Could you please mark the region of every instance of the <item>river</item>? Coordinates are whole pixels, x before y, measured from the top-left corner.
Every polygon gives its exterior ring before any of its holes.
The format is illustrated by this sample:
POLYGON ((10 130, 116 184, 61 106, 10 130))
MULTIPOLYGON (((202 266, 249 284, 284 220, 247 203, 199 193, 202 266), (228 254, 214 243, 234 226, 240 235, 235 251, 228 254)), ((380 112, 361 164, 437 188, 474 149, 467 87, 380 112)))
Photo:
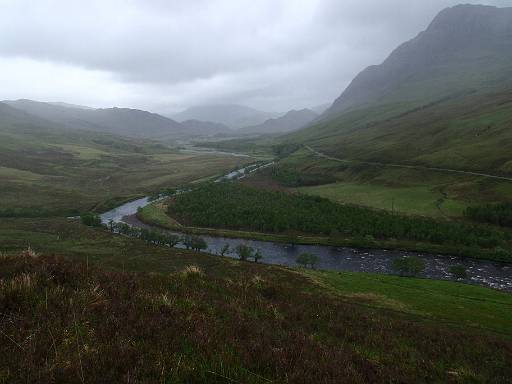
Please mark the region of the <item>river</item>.
MULTIPOLYGON (((315 245, 298 245, 292 246, 275 242, 206 236, 201 236, 206 242, 208 246, 207 252, 213 254, 219 254, 223 246, 228 243, 232 250, 239 244, 245 244, 260 251, 263 256, 262 263, 297 267, 296 259, 298 255, 307 252, 316 255, 319 259, 316 267, 320 269, 342 271, 393 274, 392 263, 397 258, 408 256, 418 257, 425 262, 426 267, 421 276, 425 278, 441 280, 455 280, 448 271, 451 266, 463 266, 467 272, 467 278, 461 281, 466 283, 484 286, 512 293, 512 264, 508 264, 476 259, 463 258, 445 255, 439 255, 383 249, 359 249, 347 247, 338 247, 315 245)), ((148 197, 129 202, 101 215, 102 223, 108 223, 111 219, 115 222, 123 222, 138 228, 152 228, 136 218, 137 208, 151 204, 148 197)), ((218 181, 229 179, 242 178, 248 173, 271 164, 265 164, 258 167, 245 168, 231 173, 217 180, 218 181)), ((236 258, 232 252, 226 256, 236 258)))

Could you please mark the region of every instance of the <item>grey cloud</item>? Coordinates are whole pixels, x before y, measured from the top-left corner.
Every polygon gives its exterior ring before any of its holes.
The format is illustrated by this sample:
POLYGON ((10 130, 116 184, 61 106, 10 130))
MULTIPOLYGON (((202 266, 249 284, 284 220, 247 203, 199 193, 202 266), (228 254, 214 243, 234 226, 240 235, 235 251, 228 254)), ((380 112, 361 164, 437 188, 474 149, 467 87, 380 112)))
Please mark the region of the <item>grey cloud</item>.
MULTIPOLYGON (((19 57, 108 73, 110 80, 132 90, 132 94, 113 97, 112 104, 126 104, 160 110, 178 108, 193 104, 216 102, 234 102, 266 109, 282 110, 323 103, 335 98, 356 73, 368 65, 378 63, 398 44, 413 37, 426 27, 435 14, 445 7, 455 5, 458 1, 446 0, 192 0, 175 1, 153 0, 110 1, 0 0, 0 57, 9 60, 19 57)), ((512 5, 510 0, 495 0, 482 3, 501 6, 512 5)), ((48 88, 48 100, 61 93, 48 88)), ((92 99, 94 95, 89 88, 83 91, 92 99)), ((3 89, 1 95, 8 96, 9 90, 3 89)))

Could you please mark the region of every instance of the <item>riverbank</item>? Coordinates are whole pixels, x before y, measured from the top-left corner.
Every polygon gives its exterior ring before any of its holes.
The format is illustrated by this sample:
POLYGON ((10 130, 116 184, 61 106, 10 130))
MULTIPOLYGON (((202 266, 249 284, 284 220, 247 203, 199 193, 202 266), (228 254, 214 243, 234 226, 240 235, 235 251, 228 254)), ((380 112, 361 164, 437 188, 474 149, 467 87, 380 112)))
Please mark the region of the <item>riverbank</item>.
POLYGON ((251 278, 257 275, 266 280, 275 275, 280 277, 275 281, 285 281, 290 278, 303 276, 302 283, 296 285, 295 290, 306 290, 312 294, 333 295, 339 300, 352 303, 357 306, 411 317, 415 322, 419 319, 435 320, 437 324, 445 324, 458 329, 487 330, 512 338, 512 323, 508 317, 512 309, 512 295, 483 287, 446 281, 414 278, 405 278, 383 274, 336 271, 314 271, 281 266, 240 262, 229 257, 224 257, 182 249, 149 245, 142 241, 125 236, 120 236, 104 230, 87 227, 74 220, 59 218, 40 219, 7 219, 0 221, 0 251, 4 255, 16 255, 30 245, 33 251, 39 254, 63 256, 78 263, 94 265, 108 271, 170 274, 179 273, 191 265, 197 266, 205 275, 219 279, 236 279, 247 272, 251 278))
POLYGON ((215 382, 220 377, 242 383, 282 382, 295 377, 295 381, 350 382, 419 382, 427 376, 437 382, 450 382, 455 375, 463 381, 505 381, 511 374, 509 364, 512 329, 509 318, 512 296, 484 288, 446 282, 378 275, 307 271, 232 260, 228 258, 166 247, 157 247, 138 240, 83 226, 76 221, 60 220, 11 220, 0 222, 0 244, 10 241, 12 255, 0 257, 0 277, 5 284, 1 290, 7 304, 3 312, 9 320, 2 329, 6 342, 0 344, 0 373, 7 382, 31 382, 34 376, 48 382, 58 377, 76 382, 77 372, 84 372, 84 382, 119 381, 128 376, 139 381, 167 378, 181 382, 215 382), (31 241, 32 249, 26 252, 26 239, 31 241))
MULTIPOLYGON (((135 214, 123 217, 123 221, 137 228, 150 229, 158 228, 176 234, 190 234, 199 235, 206 241, 209 253, 218 254, 226 244, 233 250, 240 244, 244 244, 260 251, 264 257, 262 262, 266 263, 297 267, 296 258, 302 253, 311 253, 319 257, 318 269, 342 271, 388 274, 395 274, 392 265, 395 258, 410 257, 422 258, 426 265, 425 271, 418 276, 431 279, 454 281, 480 285, 500 290, 512 292, 512 265, 508 264, 433 252, 426 246, 430 252, 386 247, 380 247, 376 244, 358 243, 350 239, 345 242, 336 242, 328 238, 297 236, 287 236, 239 231, 198 228, 182 226, 165 214, 165 204, 161 203, 151 204, 141 209, 135 214), (450 272, 451 267, 460 266, 468 273, 466 279, 457 279, 450 272)), ((235 253, 230 256, 236 258, 235 253)))
POLYGON ((366 249, 381 249, 442 255, 493 261, 498 262, 504 262, 504 260, 497 258, 495 254, 470 247, 445 245, 394 239, 388 240, 363 237, 319 236, 304 234, 277 234, 248 231, 187 226, 181 224, 167 214, 167 206, 164 201, 154 204, 150 204, 140 209, 136 215, 139 220, 148 225, 159 227, 163 229, 197 235, 205 235, 219 237, 264 241, 293 245, 314 245, 336 247, 350 247, 366 249))

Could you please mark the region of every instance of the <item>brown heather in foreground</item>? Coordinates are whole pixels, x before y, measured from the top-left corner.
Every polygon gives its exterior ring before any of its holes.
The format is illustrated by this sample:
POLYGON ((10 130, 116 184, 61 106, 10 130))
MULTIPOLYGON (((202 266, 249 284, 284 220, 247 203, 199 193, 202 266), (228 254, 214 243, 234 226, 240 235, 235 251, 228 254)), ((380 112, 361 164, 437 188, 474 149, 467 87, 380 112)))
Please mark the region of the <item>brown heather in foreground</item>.
POLYGON ((230 267, 237 271, 227 277, 215 276, 193 265, 172 275, 108 272, 89 267, 85 264, 52 257, 39 257, 31 251, 19 256, 0 256, 0 383, 268 383, 352 383, 483 382, 506 383, 512 375, 512 343, 472 330, 463 331, 388 312, 348 303, 331 296, 299 274, 279 268, 242 264, 230 267))

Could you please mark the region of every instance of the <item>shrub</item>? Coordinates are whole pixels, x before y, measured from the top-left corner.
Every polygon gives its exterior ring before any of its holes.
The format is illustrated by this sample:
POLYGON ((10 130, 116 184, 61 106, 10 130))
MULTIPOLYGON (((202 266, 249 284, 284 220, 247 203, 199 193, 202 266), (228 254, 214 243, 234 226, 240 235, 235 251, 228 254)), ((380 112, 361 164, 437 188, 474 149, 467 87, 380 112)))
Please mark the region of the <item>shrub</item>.
POLYGON ((460 265, 456 265, 458 266, 451 266, 448 270, 448 271, 454 278, 459 279, 463 279, 467 278, 467 272, 464 266, 460 265))
POLYGON ((227 242, 221 249, 219 253, 221 255, 219 256, 224 256, 230 253, 231 251, 230 246, 227 242))
POLYGON ((476 206, 468 207, 465 211, 465 215, 469 218, 476 221, 494 224, 496 225, 512 227, 512 203, 501 203, 497 204, 491 204, 476 206))
POLYGON ((87 226, 94 227, 100 227, 102 224, 101 219, 97 214, 91 213, 85 213, 80 216, 81 222, 83 224, 87 226))
POLYGON ((250 247, 244 244, 239 244, 235 249, 235 250, 238 255, 240 260, 242 261, 246 261, 253 256, 254 251, 252 247, 250 247))
POLYGON ((310 253, 304 253, 300 255, 296 258, 296 263, 301 265, 306 268, 309 266, 312 269, 314 269, 319 260, 318 256, 314 255, 310 253))
POLYGON ((199 267, 195 265, 190 265, 186 267, 185 267, 182 273, 184 277, 198 276, 202 276, 203 274, 203 272, 200 267, 199 267))
POLYGON ((494 251, 495 258, 498 260, 504 261, 508 261, 512 257, 512 253, 509 251, 501 247, 496 247, 494 251))
POLYGON ((397 258, 393 260, 392 264, 392 268, 398 273, 402 276, 416 276, 423 272, 425 268, 426 264, 423 260, 416 257, 403 257, 401 258, 397 258))
POLYGON ((170 247, 174 247, 181 242, 181 237, 177 235, 175 235, 169 234, 171 235, 167 235, 166 241, 167 243, 170 247))
POLYGON ((191 236, 187 235, 182 238, 182 242, 185 246, 188 249, 192 249, 196 251, 199 251, 207 249, 207 244, 204 239, 201 238, 196 236, 191 236))
POLYGON ((254 254, 253 256, 255 264, 256 263, 258 263, 263 257, 263 256, 260 251, 261 250, 257 250, 254 254))

